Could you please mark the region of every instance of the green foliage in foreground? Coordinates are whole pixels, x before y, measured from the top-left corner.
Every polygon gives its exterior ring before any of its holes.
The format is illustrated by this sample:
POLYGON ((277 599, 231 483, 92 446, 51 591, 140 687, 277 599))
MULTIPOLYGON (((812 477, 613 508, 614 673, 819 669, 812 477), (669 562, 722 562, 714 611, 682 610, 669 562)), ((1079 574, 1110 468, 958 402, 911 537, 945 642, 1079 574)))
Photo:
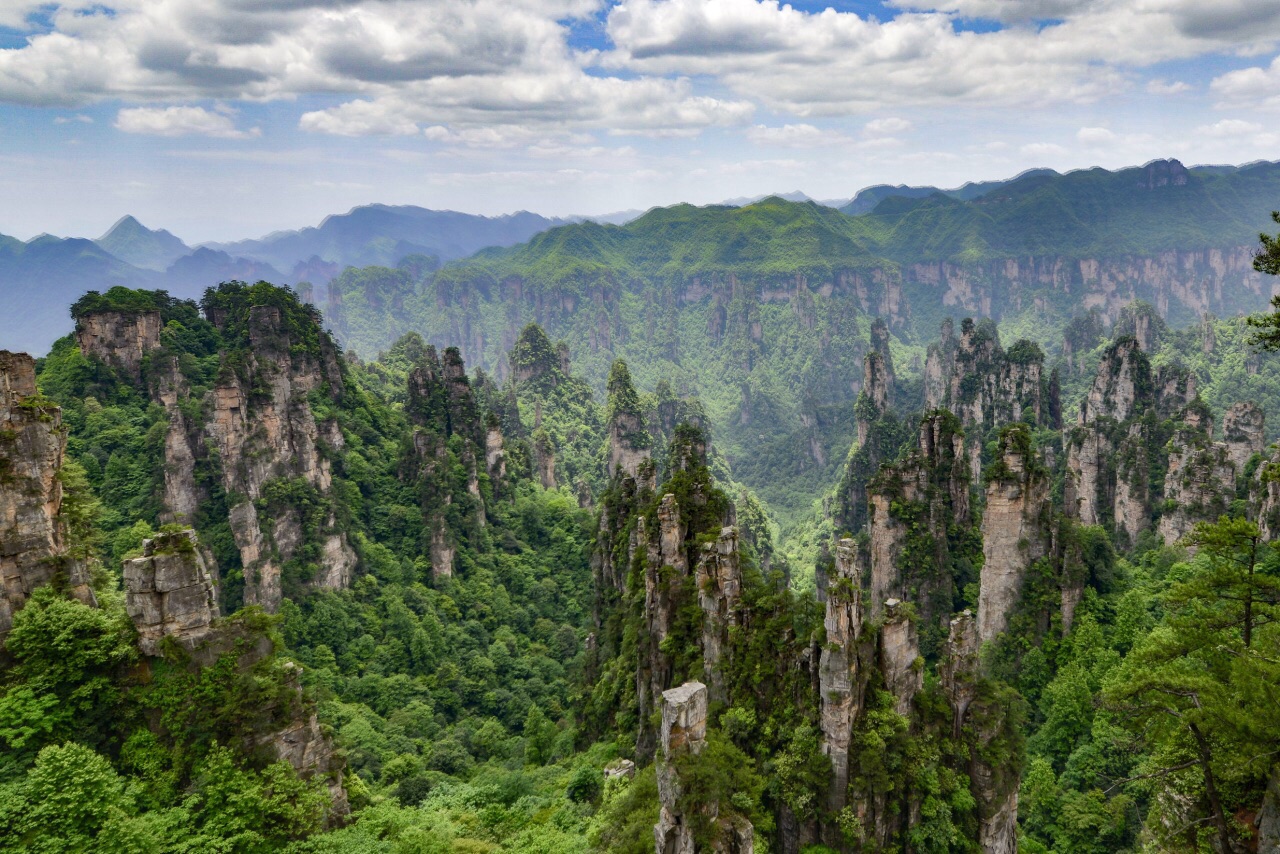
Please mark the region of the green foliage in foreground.
MULTIPOLYGON (((304 782, 287 763, 266 761, 245 748, 258 736, 282 725, 295 701, 275 655, 248 665, 238 650, 226 654, 215 666, 196 673, 180 660, 155 660, 140 666, 133 627, 110 588, 102 590, 102 608, 90 608, 42 587, 16 616, 6 646, 14 660, 0 678, 0 851, 183 852, 212 851, 267 852, 320 830, 330 801, 321 781, 304 782)), ((247 637, 260 635, 270 622, 251 612, 241 616, 232 630, 243 629, 247 637)))

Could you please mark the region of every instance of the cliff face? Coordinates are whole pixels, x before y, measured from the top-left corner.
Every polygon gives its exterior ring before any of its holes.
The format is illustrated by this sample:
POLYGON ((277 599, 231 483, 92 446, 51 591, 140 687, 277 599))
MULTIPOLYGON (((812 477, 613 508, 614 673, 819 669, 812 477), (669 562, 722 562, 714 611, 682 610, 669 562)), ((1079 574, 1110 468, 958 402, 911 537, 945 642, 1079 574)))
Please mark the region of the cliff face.
POLYGON ((76 338, 85 356, 113 366, 166 410, 170 419, 164 446, 163 521, 191 523, 209 497, 194 475, 198 464, 211 459, 222 489, 234 502, 228 509, 228 518, 244 572, 244 602, 277 611, 283 595, 281 567, 306 545, 313 568, 311 585, 336 588, 347 587, 358 559, 332 513, 317 521, 306 518, 295 504, 281 495, 302 489, 327 502, 332 484, 330 455, 340 452, 344 441, 335 421, 316 418, 309 399, 316 393, 336 402, 343 396, 343 381, 338 352, 329 337, 308 317, 309 330, 275 304, 209 309, 209 320, 231 339, 239 341, 239 350, 223 353, 223 367, 205 398, 196 402, 175 357, 162 348, 160 311, 100 311, 78 316, 76 338))
POLYGON ((742 624, 742 604, 743 582, 738 549, 738 529, 734 527, 723 527, 716 542, 703 545, 695 573, 699 604, 704 614, 702 641, 704 670, 710 683, 709 689, 711 700, 722 701, 726 699, 724 673, 731 629, 742 624))
POLYGON ((644 578, 644 623, 646 632, 637 679, 637 694, 640 700, 642 730, 656 700, 672 682, 672 663, 670 654, 663 648, 663 642, 672 631, 676 610, 689 569, 685 549, 686 527, 681 518, 681 510, 673 494, 666 494, 662 499, 657 511, 658 530, 650 532, 644 578))
POLYGON ((1243 477, 1249 460, 1264 449, 1265 422, 1262 410, 1253 402, 1241 402, 1230 406, 1224 418, 1224 441, 1213 442, 1213 424, 1209 413, 1200 406, 1189 406, 1182 414, 1182 422, 1168 443, 1168 468, 1164 481, 1163 513, 1157 531, 1167 544, 1176 543, 1189 533, 1197 522, 1215 520, 1226 513, 1236 493, 1237 482, 1243 477))
POLYGON ((821 652, 819 670, 821 749, 831 760, 833 772, 828 798, 828 808, 836 813, 845 805, 849 778, 849 750, 854 723, 860 713, 861 701, 857 643, 862 632, 861 579, 857 564, 857 545, 852 539, 843 539, 837 544, 833 577, 829 581, 825 615, 826 643, 821 652))
MULTIPOLYGON (((231 509, 231 527, 245 572, 245 601, 275 612, 282 600, 281 567, 307 535, 296 512, 282 512, 274 516, 271 527, 264 526, 257 504, 270 483, 298 479, 321 496, 328 496, 333 481, 326 450, 341 448, 341 434, 333 423, 318 423, 307 397, 316 392, 337 400, 343 391, 337 352, 325 333, 319 331, 319 354, 300 352, 276 306, 253 306, 247 317, 249 347, 243 372, 226 372, 212 393, 212 416, 206 427, 208 443, 221 459, 223 489, 246 499, 231 509)), ((333 530, 335 521, 331 514, 325 523, 316 580, 319 586, 347 587, 357 560, 343 532, 333 530)), ((216 324, 228 320, 215 314, 210 319, 216 324)))
POLYGON ((87 604, 95 604, 87 563, 70 554, 67 529, 60 515, 63 496, 59 475, 66 447, 66 435, 61 423, 61 411, 37 396, 34 360, 26 354, 0 351, 0 586, 0 645, 12 626, 13 614, 22 608, 35 588, 56 581, 66 585, 74 596, 87 604))
POLYGON ((679 759, 701 755, 706 743, 708 697, 706 686, 699 682, 689 682, 662 693, 661 751, 657 769, 660 807, 659 822, 654 826, 655 854, 696 854, 701 851, 719 854, 751 854, 754 850, 754 828, 745 818, 728 813, 721 815, 722 805, 717 803, 681 804, 681 782, 675 764, 679 759), (691 823, 698 819, 712 827, 710 844, 699 845, 691 823), (702 814, 696 817, 685 812, 691 806, 702 814))
MULTIPOLYGON (((994 324, 967 319, 962 322, 959 339, 954 337, 949 323, 944 324, 941 341, 929 348, 925 369, 925 404, 928 409, 945 408, 957 415, 967 431, 979 437, 993 428, 1023 420, 1038 424, 1043 423, 1049 411, 1048 389, 1043 370, 1043 353, 1032 342, 1020 341, 1006 351, 1001 345, 994 324)), ((971 475, 976 480, 981 470, 981 442, 973 442, 971 446, 971 475)))
POLYGON ((1259 308, 1270 294, 1270 283, 1252 268, 1252 245, 1219 248, 1164 252, 1153 255, 1105 258, 1027 257, 987 261, 972 265, 944 262, 909 264, 902 269, 903 286, 911 293, 921 295, 958 310, 998 318, 1038 305, 1046 298, 1069 299, 1086 310, 1096 310, 1103 319, 1112 324, 1135 299, 1149 301, 1163 317, 1175 310, 1197 318, 1211 312, 1220 316, 1259 308))
POLYGON ((1006 629, 1009 616, 1017 604, 1027 569, 1049 551, 1049 476, 1032 449, 1030 432, 1021 424, 1004 429, 1001 437, 1000 458, 989 474, 982 524, 984 562, 981 570, 977 625, 979 644, 992 640, 1006 629))
POLYGON ((422 510, 433 580, 452 577, 460 530, 449 529, 448 516, 457 496, 465 505, 462 515, 465 526, 479 528, 486 524, 484 499, 480 485, 480 474, 484 471, 491 478, 505 476, 505 451, 501 434, 493 424, 487 430, 481 422, 478 405, 456 348, 446 349, 443 360, 437 356, 435 348, 427 346, 417 365, 409 372, 407 412, 414 428, 406 475, 415 484, 422 510), (460 464, 467 494, 461 495, 461 483, 453 484, 454 463, 460 464), (450 449, 452 437, 456 437, 456 458, 450 449))
POLYGON ((160 347, 160 335, 163 325, 160 311, 104 311, 85 315, 77 320, 75 335, 80 350, 86 357, 95 358, 112 366, 136 383, 142 381, 144 359, 160 347))
POLYGON ((895 375, 892 358, 888 345, 888 331, 878 318, 872 329, 873 349, 864 356, 862 386, 854 406, 858 446, 847 465, 839 495, 840 503, 837 522, 849 531, 860 531, 868 519, 868 483, 900 443, 898 423, 893 412, 895 375))
POLYGON ((870 562, 871 576, 869 611, 874 619, 882 613, 886 600, 893 598, 909 601, 917 609, 922 625, 932 625, 950 615, 955 584, 951 570, 952 534, 970 526, 969 487, 969 457, 958 420, 947 411, 930 412, 920 425, 916 447, 903 461, 883 467, 870 486, 870 562))
POLYGON ((217 596, 213 577, 202 554, 194 530, 186 530, 175 534, 165 534, 144 541, 142 557, 124 562, 123 574, 127 611, 138 631, 140 648, 147 656, 159 655, 161 642, 171 637, 179 646, 190 650, 205 639, 218 615, 217 596))
POLYGON ((1216 519, 1225 513, 1235 492, 1236 469, 1226 444, 1213 442, 1210 430, 1184 424, 1173 436, 1169 444, 1169 466, 1164 481, 1164 511, 1156 531, 1167 544, 1178 543, 1191 530, 1196 522, 1216 519))
MULTIPOLYGON (((1066 477, 1064 481, 1064 510, 1084 525, 1101 525, 1111 528, 1121 544, 1133 544, 1158 514, 1157 534, 1170 544, 1179 541, 1197 522, 1215 519, 1227 510, 1250 458, 1263 451, 1265 428, 1262 410, 1251 401, 1232 405, 1224 419, 1224 441, 1214 442, 1213 417, 1197 394, 1194 376, 1177 365, 1167 365, 1153 373, 1138 337, 1121 337, 1107 349, 1086 399, 1082 402, 1076 426, 1066 433, 1066 477)), ((1129 324, 1133 331, 1153 336, 1157 333, 1144 329, 1140 314, 1129 324)))
POLYGON ((897 713, 906 716, 910 714, 912 701, 923 685, 923 667, 914 619, 906 605, 898 600, 890 599, 885 603, 883 624, 880 633, 879 664, 887 690, 895 696, 897 713))
MULTIPOLYGON (((1151 523, 1149 455, 1153 425, 1142 416, 1157 411, 1157 382, 1137 339, 1121 338, 1107 349, 1086 399, 1081 404, 1076 427, 1069 432, 1065 441, 1067 474, 1064 484, 1064 506, 1067 514, 1085 525, 1106 525, 1131 541, 1151 523)), ((1176 390, 1176 383, 1167 383, 1176 390)))

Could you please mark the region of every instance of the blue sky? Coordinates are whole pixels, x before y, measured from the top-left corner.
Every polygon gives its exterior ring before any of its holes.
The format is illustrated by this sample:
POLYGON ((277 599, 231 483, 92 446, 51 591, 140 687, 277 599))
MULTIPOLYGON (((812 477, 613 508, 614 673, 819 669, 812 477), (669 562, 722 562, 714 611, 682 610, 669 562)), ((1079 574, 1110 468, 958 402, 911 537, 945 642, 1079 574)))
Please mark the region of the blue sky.
POLYGON ((91 3, 0 0, 0 156, 7 180, 0 211, 0 231, 26 239, 39 233, 96 237, 126 212, 193 242, 239 238, 316 223, 322 216, 374 201, 494 214, 524 209, 555 215, 594 213, 800 189, 818 199, 845 198, 874 183, 939 184, 1008 177, 1030 167, 1119 167, 1171 156, 1190 164, 1279 159, 1280 5, 1276 0, 910 0, 783 4, 751 0, 122 0, 91 3))

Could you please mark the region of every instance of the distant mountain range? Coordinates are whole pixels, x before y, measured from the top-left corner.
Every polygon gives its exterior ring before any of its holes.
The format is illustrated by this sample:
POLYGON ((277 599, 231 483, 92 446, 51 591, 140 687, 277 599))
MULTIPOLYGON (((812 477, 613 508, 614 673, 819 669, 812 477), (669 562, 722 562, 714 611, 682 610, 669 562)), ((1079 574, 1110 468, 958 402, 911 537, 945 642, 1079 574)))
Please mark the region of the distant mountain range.
POLYGON ((273 233, 257 239, 191 246, 166 230, 149 228, 127 215, 96 240, 42 236, 24 242, 0 234, 0 346, 41 352, 70 326, 65 309, 85 291, 120 285, 166 289, 177 296, 198 297, 207 286, 232 279, 325 285, 348 267, 397 266, 408 256, 424 256, 416 265, 434 268, 474 256, 485 265, 503 256, 480 252, 488 247, 513 247, 544 235, 497 266, 519 267, 537 257, 537 269, 556 270, 558 258, 572 257, 574 267, 597 255, 616 272, 642 261, 601 243, 624 239, 624 246, 646 245, 659 258, 684 269, 762 264, 779 267, 840 264, 873 265, 943 260, 962 261, 1039 254, 1098 257, 1207 246, 1235 246, 1253 242, 1271 207, 1280 207, 1280 167, 1271 163, 1185 168, 1175 160, 1156 164, 1114 172, 1098 169, 1062 174, 1046 169, 1032 170, 1009 180, 965 184, 957 189, 882 185, 865 188, 852 199, 815 202, 798 190, 772 199, 813 207, 817 231, 754 216, 734 218, 728 213, 760 203, 761 198, 741 198, 700 209, 687 205, 590 217, 550 218, 527 212, 491 217, 405 206, 369 205, 325 218, 318 226, 273 233), (1162 180, 1180 190, 1160 197, 1136 192, 1162 180), (609 232, 627 222, 627 232, 609 232))

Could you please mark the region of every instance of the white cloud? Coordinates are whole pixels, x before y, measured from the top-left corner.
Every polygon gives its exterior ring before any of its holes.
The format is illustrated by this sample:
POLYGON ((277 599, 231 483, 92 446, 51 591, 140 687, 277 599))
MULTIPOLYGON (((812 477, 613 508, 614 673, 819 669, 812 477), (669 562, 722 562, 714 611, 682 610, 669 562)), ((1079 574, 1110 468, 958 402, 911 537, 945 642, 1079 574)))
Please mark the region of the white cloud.
POLYGON ((143 107, 120 109, 114 125, 121 132, 170 137, 197 135, 231 139, 243 139, 260 136, 260 129, 256 128, 246 131, 237 129, 231 116, 223 112, 213 112, 200 107, 182 106, 173 106, 165 108, 153 108, 143 107))
POLYGON ((758 98, 773 109, 803 116, 861 113, 894 106, 957 103, 1008 105, 1087 102, 1131 88, 1135 69, 1214 52, 1263 49, 1280 39, 1280 5, 1271 0, 1229 0, 1229 9, 1197 0, 1162 0, 1142 4, 1112 0, 903 0, 909 11, 885 22, 831 9, 811 14, 773 0, 625 0, 610 11, 606 27, 618 50, 600 57, 601 64, 648 73, 710 75, 740 94, 758 98), (990 17, 1011 23, 1050 18, 1045 26, 1010 26, 986 33, 957 28, 955 16, 990 17))
POLYGON ((1027 144, 1020 147, 1020 153, 1026 157, 1035 158, 1055 158, 1065 156, 1070 152, 1064 147, 1054 143, 1047 143, 1042 142, 1027 144))
POLYGON ((1115 142, 1118 138, 1114 132, 1106 128, 1098 127, 1086 127, 1080 129, 1076 135, 1077 140, 1086 145, 1106 145, 1115 142))
MULTIPOLYGON (((893 0, 903 13, 886 21, 832 9, 810 13, 777 0, 568 0, 107 0, 0 0, 0 24, 29 30, 26 44, 0 51, 0 103, 71 107, 119 99, 135 110, 204 100, 282 102, 323 94, 331 108, 298 110, 303 130, 347 136, 445 134, 438 142, 462 148, 498 148, 586 132, 655 137, 696 135, 707 127, 748 125, 762 106, 781 116, 778 129, 751 130, 752 139, 793 146, 835 144, 835 137, 802 129, 822 127, 819 116, 880 115, 865 125, 863 146, 909 131, 910 123, 885 113, 959 104, 998 108, 1084 104, 1144 86, 1156 97, 1189 91, 1187 82, 1144 81, 1143 68, 1213 53, 1251 54, 1280 44, 1280 2, 1265 0, 893 0), (571 22, 593 20, 604 11, 611 47, 578 50, 570 43, 571 22), (961 18, 989 18, 1005 25, 982 33, 960 25, 961 18), (48 26, 32 27, 28 16, 37 9, 48 26)), ((1223 103, 1280 106, 1280 71, 1273 65, 1223 74, 1212 90, 1223 103)))
POLYGON ((864 126, 863 133, 868 136, 889 136, 906 132, 912 129, 913 125, 910 121, 897 117, 886 117, 870 121, 864 126))
POLYGON ((1268 108, 1280 108, 1280 57, 1276 57, 1268 67, 1255 67, 1229 72, 1212 80, 1210 88, 1225 106, 1250 106, 1268 108))
POLYGON ((1165 96, 1178 95, 1190 91, 1192 87, 1187 83, 1180 81, 1169 82, 1162 80, 1151 80, 1146 87, 1146 91, 1150 94, 1161 96, 1165 96))
POLYGON ((1223 119, 1215 123, 1198 127, 1194 131, 1195 136, 1204 140, 1209 140, 1256 149, 1271 150, 1280 143, 1280 134, 1268 131, 1261 123, 1238 119, 1223 119))
POLYGON ((1223 119, 1211 125, 1202 126, 1197 129, 1197 133, 1206 136, 1221 138, 1229 138, 1262 132, 1263 128, 1259 123, 1236 119, 1223 119))
POLYGON ((90 116, 79 114, 71 117, 63 116, 54 117, 54 124, 60 125, 75 122, 85 124, 92 124, 94 121, 90 116))
POLYGON ((755 125, 747 130, 747 138, 753 142, 762 145, 792 148, 810 148, 846 144, 852 141, 848 136, 840 132, 821 129, 810 124, 799 123, 776 126, 755 125))

